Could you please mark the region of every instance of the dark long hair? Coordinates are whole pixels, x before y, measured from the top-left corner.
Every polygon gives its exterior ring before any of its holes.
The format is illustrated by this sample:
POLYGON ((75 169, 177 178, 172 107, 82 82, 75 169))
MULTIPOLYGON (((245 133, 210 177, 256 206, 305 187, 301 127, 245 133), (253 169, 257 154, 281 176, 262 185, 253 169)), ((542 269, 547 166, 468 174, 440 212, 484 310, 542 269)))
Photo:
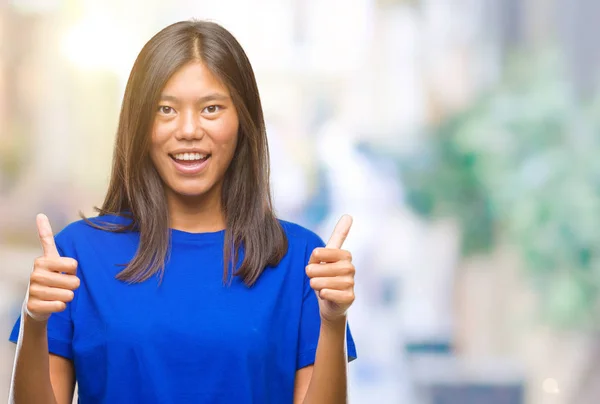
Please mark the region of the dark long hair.
POLYGON ((269 155, 262 107, 252 67, 240 44, 228 31, 216 23, 204 21, 184 21, 170 25, 159 32, 143 47, 134 64, 126 87, 120 115, 114 151, 110 183, 103 205, 97 210, 101 216, 110 214, 129 217, 129 224, 121 226, 104 223, 93 225, 104 230, 117 232, 137 230, 140 234, 140 242, 135 256, 117 276, 121 281, 142 282, 158 273, 162 276, 170 250, 169 217, 163 183, 150 158, 151 129, 160 94, 167 81, 179 68, 192 61, 200 61, 228 87, 239 118, 238 142, 233 159, 225 175, 222 190, 222 206, 226 220, 223 281, 227 282, 235 274, 250 286, 256 282, 265 267, 277 265, 287 251, 287 238, 273 211, 269 181, 269 155), (241 246, 245 249, 240 268, 235 270, 241 246))

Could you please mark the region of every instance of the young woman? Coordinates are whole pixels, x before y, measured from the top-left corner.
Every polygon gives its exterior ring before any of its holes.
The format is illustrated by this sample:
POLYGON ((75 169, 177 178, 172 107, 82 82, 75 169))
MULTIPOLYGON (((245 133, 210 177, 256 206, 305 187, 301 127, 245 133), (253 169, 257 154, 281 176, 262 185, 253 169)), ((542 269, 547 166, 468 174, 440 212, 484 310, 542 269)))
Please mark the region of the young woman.
POLYGON ((349 216, 342 217, 327 246, 313 232, 275 217, 270 199, 268 151, 260 99, 251 65, 239 44, 229 32, 215 23, 194 21, 174 23, 154 36, 143 48, 134 65, 125 92, 117 134, 110 185, 98 217, 71 223, 54 238, 47 216, 36 217, 44 256, 35 260, 23 312, 10 337, 18 344, 10 396, 16 404, 71 403, 76 381, 80 403, 342 403, 347 401, 347 360, 357 357, 347 323, 347 311, 354 299, 354 270, 350 253, 340 249, 352 223, 349 216))

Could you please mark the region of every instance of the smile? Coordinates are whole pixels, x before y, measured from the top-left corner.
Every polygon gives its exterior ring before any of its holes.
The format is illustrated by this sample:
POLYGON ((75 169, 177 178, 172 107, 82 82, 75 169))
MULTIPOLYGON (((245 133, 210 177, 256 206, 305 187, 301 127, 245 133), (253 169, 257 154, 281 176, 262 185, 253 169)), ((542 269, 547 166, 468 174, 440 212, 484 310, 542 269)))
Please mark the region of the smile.
POLYGON ((176 170, 182 174, 189 175, 193 175, 201 173, 207 166, 210 161, 211 154, 189 153, 180 153, 173 155, 169 154, 169 156, 173 162, 176 170))

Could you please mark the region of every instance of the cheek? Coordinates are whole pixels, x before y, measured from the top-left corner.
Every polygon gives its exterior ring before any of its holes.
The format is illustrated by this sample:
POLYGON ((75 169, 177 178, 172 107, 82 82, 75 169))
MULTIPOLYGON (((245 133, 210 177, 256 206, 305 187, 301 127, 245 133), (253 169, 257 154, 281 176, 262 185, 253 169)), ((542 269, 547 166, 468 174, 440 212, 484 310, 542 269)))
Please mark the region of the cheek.
POLYGON ((238 139, 238 123, 236 118, 235 120, 225 121, 219 123, 218 127, 215 127, 213 139, 215 146, 217 146, 220 152, 224 156, 226 156, 230 159, 234 154, 238 139))
POLYGON ((168 123, 160 122, 155 121, 152 126, 152 136, 151 134, 152 146, 153 148, 157 148, 163 146, 170 137, 172 132, 172 129, 168 123))
POLYGON ((170 133, 164 125, 160 125, 154 124, 152 129, 151 138, 150 153, 151 159, 154 164, 157 168, 161 166, 162 157, 164 154, 164 147, 170 136, 169 133, 170 133))

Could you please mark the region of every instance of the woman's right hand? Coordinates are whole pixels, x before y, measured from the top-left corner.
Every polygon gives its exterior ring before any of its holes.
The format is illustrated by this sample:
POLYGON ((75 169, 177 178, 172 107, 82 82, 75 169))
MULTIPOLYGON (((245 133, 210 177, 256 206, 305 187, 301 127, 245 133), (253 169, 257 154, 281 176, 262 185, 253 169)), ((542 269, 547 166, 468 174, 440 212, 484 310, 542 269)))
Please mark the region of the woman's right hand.
POLYGON ((42 322, 47 321, 51 314, 65 310, 68 302, 72 301, 74 297, 74 290, 79 287, 80 281, 76 274, 78 264, 75 259, 60 256, 56 246, 53 233, 47 216, 39 214, 36 218, 39 237, 43 250, 43 255, 34 260, 34 267, 30 277, 29 285, 24 306, 25 313, 34 320, 42 322))

